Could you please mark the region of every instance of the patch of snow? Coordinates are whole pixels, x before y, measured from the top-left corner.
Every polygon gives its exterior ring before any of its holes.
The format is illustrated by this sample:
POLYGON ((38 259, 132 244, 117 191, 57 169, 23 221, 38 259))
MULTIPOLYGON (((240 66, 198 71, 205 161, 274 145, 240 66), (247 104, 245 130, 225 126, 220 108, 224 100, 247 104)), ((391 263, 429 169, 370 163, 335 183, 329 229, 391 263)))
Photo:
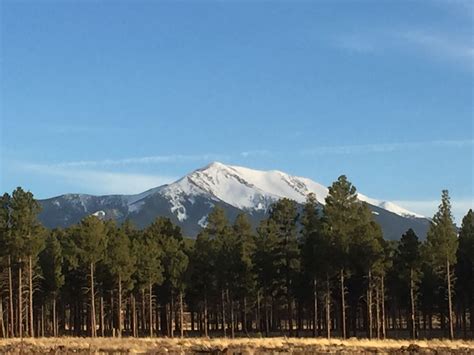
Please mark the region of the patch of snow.
POLYGON ((199 218, 198 225, 201 226, 202 228, 206 228, 208 223, 207 222, 208 215, 204 215, 200 220, 199 218))
POLYGON ((99 218, 101 218, 105 217, 106 213, 104 211, 100 210, 95 212, 91 215, 98 217, 99 218))
MULTIPOLYGON (((275 201, 281 198, 288 198, 304 204, 309 193, 314 193, 319 203, 324 204, 328 193, 328 188, 308 178, 293 176, 277 170, 269 171, 255 170, 243 167, 226 165, 215 161, 202 169, 197 170, 186 177, 189 183, 203 191, 239 209, 256 210, 265 210, 275 201)), ((404 217, 418 217, 423 218, 423 216, 407 210, 391 202, 373 199, 358 193, 358 199, 404 217)))
POLYGON ((426 218, 421 215, 411 211, 407 210, 402 207, 395 204, 389 201, 382 201, 368 197, 359 193, 358 194, 359 200, 364 201, 372 205, 376 206, 393 213, 403 217, 414 218, 426 218))

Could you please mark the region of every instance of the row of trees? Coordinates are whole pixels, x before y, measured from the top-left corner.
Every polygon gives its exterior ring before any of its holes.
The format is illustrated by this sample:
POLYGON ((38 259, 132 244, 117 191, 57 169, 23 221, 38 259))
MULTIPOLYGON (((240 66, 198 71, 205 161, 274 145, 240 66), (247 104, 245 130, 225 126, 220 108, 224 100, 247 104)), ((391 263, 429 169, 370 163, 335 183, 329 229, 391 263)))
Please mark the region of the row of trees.
POLYGON ((426 241, 421 242, 412 230, 408 230, 397 243, 386 241, 367 204, 358 201, 355 187, 343 175, 331 186, 322 210, 313 194, 301 209, 293 200, 281 199, 272 206, 267 217, 254 229, 244 213, 230 224, 223 210, 217 207, 208 215, 207 224, 195 240, 184 238, 179 228, 166 218, 160 217, 145 230, 136 230, 128 220, 119 226, 91 215, 67 229, 46 230, 37 220, 39 205, 30 193, 18 188, 10 195, 4 194, 0 202, 0 337, 77 335, 104 336, 146 336, 200 333, 205 336, 216 334, 231 336, 251 333, 326 336, 362 336, 382 338, 389 336, 473 336, 474 329, 474 215, 471 209, 464 218, 459 234, 453 222, 448 192, 443 190, 441 205, 432 220, 426 241))

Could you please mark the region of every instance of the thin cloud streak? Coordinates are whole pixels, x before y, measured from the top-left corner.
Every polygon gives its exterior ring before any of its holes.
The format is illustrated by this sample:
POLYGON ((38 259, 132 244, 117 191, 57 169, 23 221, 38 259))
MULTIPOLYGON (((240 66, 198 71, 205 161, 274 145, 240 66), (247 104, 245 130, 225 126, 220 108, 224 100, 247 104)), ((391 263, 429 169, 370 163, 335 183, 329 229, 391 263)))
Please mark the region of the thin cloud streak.
POLYGON ((377 144, 350 145, 332 146, 322 146, 304 150, 299 153, 304 156, 318 155, 341 154, 345 155, 350 154, 381 153, 387 153, 406 150, 410 150, 431 147, 459 148, 472 147, 474 144, 474 140, 445 140, 422 142, 387 143, 377 144))
POLYGON ((140 165, 144 165, 168 163, 174 163, 189 162, 202 161, 209 162, 207 161, 222 160, 228 158, 228 156, 215 154, 204 154, 200 155, 169 155, 151 156, 116 159, 92 160, 88 160, 65 162, 50 164, 47 166, 56 167, 87 167, 106 166, 131 165, 135 164, 140 165))
POLYGON ((333 46, 342 50, 354 53, 363 54, 372 54, 385 53, 392 50, 418 52, 434 59, 449 61, 456 65, 473 70, 474 52, 474 44, 470 36, 460 36, 456 34, 434 32, 423 29, 414 29, 384 30, 382 29, 376 32, 349 34, 342 34, 332 38, 333 46))
MULTIPOLYGON (((396 200, 392 202, 405 208, 421 214, 428 217, 432 217, 436 213, 440 200, 396 200)), ((474 198, 462 198, 460 199, 451 199, 452 213, 455 218, 455 222, 459 227, 462 223, 462 219, 469 209, 474 209, 474 198)))
POLYGON ((46 165, 36 164, 22 164, 20 168, 31 173, 49 176, 53 178, 60 179, 61 181, 83 189, 89 193, 102 194, 133 194, 140 193, 149 189, 175 181, 176 177, 162 175, 158 175, 131 173, 121 173, 97 170, 54 167, 46 165))

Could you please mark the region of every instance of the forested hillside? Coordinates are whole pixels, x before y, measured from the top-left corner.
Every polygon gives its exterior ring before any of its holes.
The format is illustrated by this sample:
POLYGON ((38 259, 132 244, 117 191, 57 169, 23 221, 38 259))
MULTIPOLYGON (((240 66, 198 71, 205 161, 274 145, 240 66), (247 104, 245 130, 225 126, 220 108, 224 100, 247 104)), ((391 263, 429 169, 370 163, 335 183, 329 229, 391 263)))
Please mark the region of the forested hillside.
POLYGON ((465 216, 459 234, 453 222, 448 191, 443 191, 438 211, 432 220, 426 240, 421 242, 411 228, 396 241, 387 241, 367 204, 358 199, 356 189, 344 175, 330 186, 322 212, 313 194, 309 194, 302 212, 295 201, 285 198, 272 203, 268 218, 263 219, 255 231, 244 212, 230 221, 221 207, 215 207, 207 218, 207 223, 195 240, 184 238, 180 228, 167 218, 160 217, 142 231, 127 220, 121 224, 92 215, 65 229, 47 229, 38 222, 39 204, 30 193, 20 188, 0 198, 0 336, 9 337, 74 335, 79 336, 182 336, 193 335, 234 337, 249 334, 336 337, 348 338, 353 336, 375 338, 398 337, 457 337, 472 338, 474 333, 474 214, 471 209, 465 216))

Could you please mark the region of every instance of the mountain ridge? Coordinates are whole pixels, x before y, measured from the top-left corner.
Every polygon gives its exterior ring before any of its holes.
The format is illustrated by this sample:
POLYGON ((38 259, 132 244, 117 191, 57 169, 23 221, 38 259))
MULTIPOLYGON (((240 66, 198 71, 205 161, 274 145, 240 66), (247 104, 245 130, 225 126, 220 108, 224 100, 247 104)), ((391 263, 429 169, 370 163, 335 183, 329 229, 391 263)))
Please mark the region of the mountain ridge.
MULTIPOLYGON (((106 218, 113 218, 120 222, 128 218, 136 223, 138 227, 145 227, 158 216, 166 216, 182 227, 185 233, 194 237, 204 225, 207 215, 215 205, 219 205, 225 209, 231 219, 243 211, 249 214, 255 225, 266 216, 272 203, 281 198, 289 198, 302 205, 309 193, 314 193, 319 204, 324 205, 329 188, 310 179, 291 175, 278 170, 265 171, 224 164, 219 162, 213 162, 203 167, 195 170, 172 183, 156 187, 134 195, 105 195, 99 196, 87 194, 66 194, 39 201, 43 208, 39 219, 48 227, 66 227, 77 222, 85 216, 93 214, 106 218)), ((423 216, 407 210, 391 202, 374 199, 358 193, 359 200, 367 202, 371 208, 375 218, 381 225, 387 239, 398 239, 406 229, 413 228, 421 237, 425 236, 430 221, 423 216)))

